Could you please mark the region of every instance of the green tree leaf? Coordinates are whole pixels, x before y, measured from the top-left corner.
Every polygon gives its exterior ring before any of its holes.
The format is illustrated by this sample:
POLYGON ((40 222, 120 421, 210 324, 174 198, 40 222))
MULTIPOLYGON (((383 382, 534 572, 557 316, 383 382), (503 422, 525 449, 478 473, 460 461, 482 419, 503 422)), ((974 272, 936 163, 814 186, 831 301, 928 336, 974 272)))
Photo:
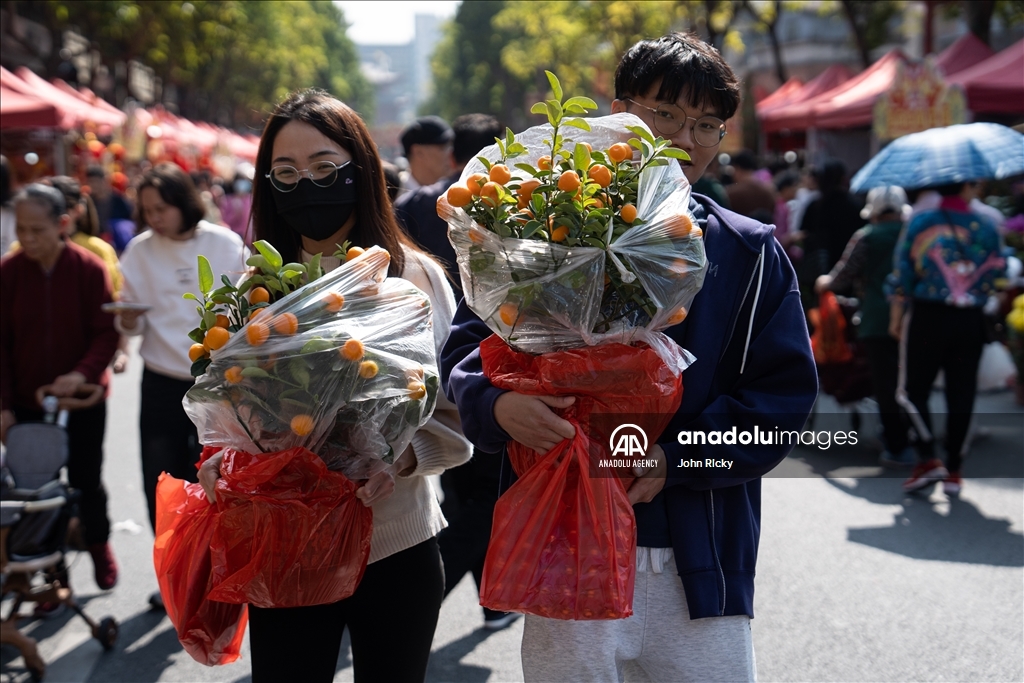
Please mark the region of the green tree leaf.
POLYGON ((569 119, 562 120, 562 125, 570 126, 581 129, 586 131, 590 131, 591 127, 589 123, 584 119, 578 118, 573 118, 569 119))
POLYGON ((558 79, 555 74, 550 71, 545 70, 545 75, 546 75, 552 90, 555 99, 560 102, 563 98, 563 91, 558 79))
POLYGON ((281 254, 268 242, 264 240, 258 240, 253 244, 266 261, 266 264, 275 271, 280 269, 283 264, 283 260, 281 254))
POLYGON ((209 293, 212 288, 214 281, 214 277, 209 260, 204 255, 198 255, 198 275, 200 292, 205 296, 209 293))

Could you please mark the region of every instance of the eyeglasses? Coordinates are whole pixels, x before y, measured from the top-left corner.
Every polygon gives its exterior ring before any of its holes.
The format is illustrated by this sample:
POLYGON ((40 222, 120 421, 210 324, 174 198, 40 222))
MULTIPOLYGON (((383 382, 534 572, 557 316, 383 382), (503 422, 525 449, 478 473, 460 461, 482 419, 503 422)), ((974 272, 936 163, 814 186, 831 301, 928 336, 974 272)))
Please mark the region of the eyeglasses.
POLYGON ((274 188, 281 192, 289 192, 294 190, 305 175, 316 185, 320 187, 329 187, 335 182, 338 176, 338 171, 352 162, 350 160, 341 165, 337 165, 330 161, 319 161, 305 169, 299 170, 291 166, 283 165, 273 167, 265 177, 269 179, 274 188))
POLYGON ((725 122, 713 116, 704 116, 698 119, 688 117, 672 105, 662 104, 655 108, 643 105, 629 98, 624 98, 629 102, 649 111, 654 114, 654 127, 661 135, 670 136, 674 135, 685 126, 687 120, 694 120, 691 130, 695 142, 702 147, 713 147, 719 144, 726 134, 725 122))

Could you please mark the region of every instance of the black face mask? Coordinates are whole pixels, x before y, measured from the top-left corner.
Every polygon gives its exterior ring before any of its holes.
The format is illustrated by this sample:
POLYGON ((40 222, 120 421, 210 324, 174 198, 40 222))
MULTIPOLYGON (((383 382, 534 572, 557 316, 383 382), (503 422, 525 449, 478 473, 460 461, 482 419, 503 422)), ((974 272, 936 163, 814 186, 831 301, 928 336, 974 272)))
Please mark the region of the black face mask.
POLYGON ((289 226, 301 235, 315 241, 325 240, 339 230, 351 216, 356 204, 355 164, 348 163, 338 171, 338 176, 332 185, 325 187, 316 186, 309 178, 301 179, 294 190, 287 192, 282 192, 272 187, 278 214, 287 222, 289 226))

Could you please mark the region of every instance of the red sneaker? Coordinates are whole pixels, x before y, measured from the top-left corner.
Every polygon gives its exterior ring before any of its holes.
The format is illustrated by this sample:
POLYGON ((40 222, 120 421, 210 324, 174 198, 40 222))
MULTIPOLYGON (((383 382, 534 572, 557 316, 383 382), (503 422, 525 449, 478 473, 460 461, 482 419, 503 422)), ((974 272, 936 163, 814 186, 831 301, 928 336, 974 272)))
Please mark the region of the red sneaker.
POLYGON ((942 462, 936 458, 932 458, 915 466, 912 474, 903 484, 904 491, 909 492, 913 492, 918 491, 934 483, 945 479, 949 474, 942 462))
POLYGON ((116 585, 118 578, 118 568, 109 543, 101 543, 89 545, 89 552, 92 557, 94 564, 95 579, 97 586, 103 590, 107 590, 111 589, 116 585))
POLYGON ((962 479, 959 472, 950 472, 948 476, 943 481, 943 491, 948 496, 955 496, 960 493, 962 486, 962 479))

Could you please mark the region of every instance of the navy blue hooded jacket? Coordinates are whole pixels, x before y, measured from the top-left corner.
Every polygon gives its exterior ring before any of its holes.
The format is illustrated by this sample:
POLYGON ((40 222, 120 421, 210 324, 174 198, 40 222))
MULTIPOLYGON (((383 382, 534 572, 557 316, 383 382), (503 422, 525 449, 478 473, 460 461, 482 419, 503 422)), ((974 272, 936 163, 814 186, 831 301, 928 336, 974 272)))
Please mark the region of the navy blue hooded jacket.
MULTIPOLYGON (((753 618, 754 577, 760 527, 761 477, 781 462, 793 446, 778 444, 753 448, 741 445, 680 445, 676 437, 680 430, 725 432, 735 427, 752 430, 754 422, 776 426, 780 430, 801 430, 817 395, 817 377, 794 270, 769 226, 725 210, 702 195, 693 195, 690 207, 704 231, 708 268, 703 287, 696 297, 686 320, 664 332, 698 359, 683 373, 683 397, 679 410, 657 442, 667 454, 668 470, 665 488, 653 502, 667 519, 667 531, 684 588, 691 618, 745 614, 753 618), (732 469, 718 477, 710 476, 711 470, 677 467, 682 459, 732 459, 732 469)), ((458 406, 465 434, 478 449, 477 455, 502 452, 509 437, 494 420, 493 403, 502 393, 483 376, 478 344, 492 332, 462 303, 457 312, 442 357, 442 379, 447 394, 458 406)), ((638 514, 638 537, 643 539, 651 514, 638 514)))

